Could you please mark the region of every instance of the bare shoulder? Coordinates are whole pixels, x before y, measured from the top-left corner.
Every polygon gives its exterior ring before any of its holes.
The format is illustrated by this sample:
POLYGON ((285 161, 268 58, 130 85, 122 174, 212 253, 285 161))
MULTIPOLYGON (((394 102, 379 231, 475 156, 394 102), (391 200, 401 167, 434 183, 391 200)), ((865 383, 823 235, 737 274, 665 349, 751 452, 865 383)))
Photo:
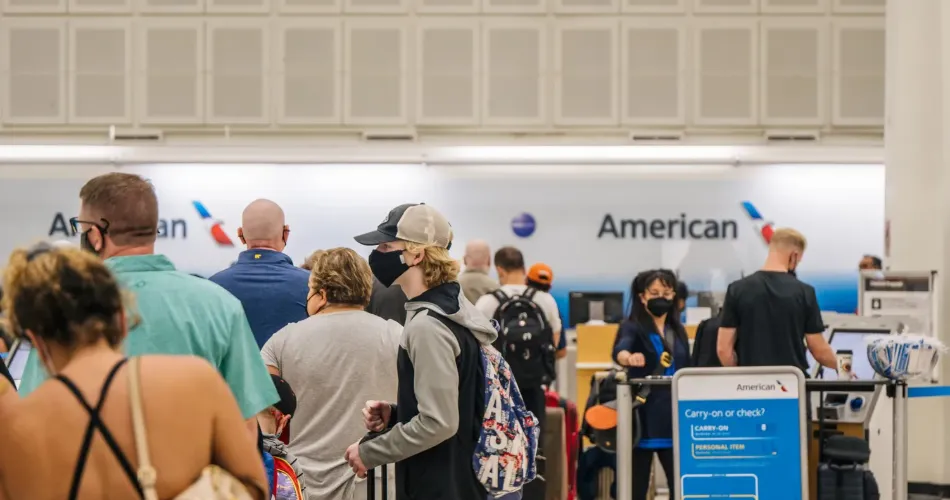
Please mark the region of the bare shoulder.
POLYGON ((198 387, 207 387, 209 383, 213 383, 221 377, 214 367, 204 358, 188 355, 175 356, 171 355, 148 355, 141 357, 140 363, 143 374, 149 378, 169 387, 179 387, 183 386, 198 387))

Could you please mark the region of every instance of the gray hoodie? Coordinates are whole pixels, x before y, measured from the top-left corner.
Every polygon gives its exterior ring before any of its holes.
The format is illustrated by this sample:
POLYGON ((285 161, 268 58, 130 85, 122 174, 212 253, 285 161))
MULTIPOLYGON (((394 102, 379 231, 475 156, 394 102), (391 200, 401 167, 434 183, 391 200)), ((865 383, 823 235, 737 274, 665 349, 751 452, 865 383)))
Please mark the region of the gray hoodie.
POLYGON ((390 432, 360 445, 360 457, 369 469, 385 463, 405 462, 397 465, 397 498, 407 498, 405 476, 413 477, 412 495, 417 498, 463 500, 473 496, 467 493, 480 486, 468 485, 462 491, 450 491, 450 484, 423 492, 418 489, 422 479, 427 483, 468 479, 457 476, 466 472, 475 481, 470 458, 460 460, 465 467, 440 472, 439 467, 456 467, 449 456, 473 452, 483 411, 484 376, 481 372, 480 345, 490 345, 498 336, 491 322, 464 297, 457 282, 451 282, 435 287, 406 303, 408 314, 401 341, 398 362, 399 383, 398 403, 390 420, 390 432))

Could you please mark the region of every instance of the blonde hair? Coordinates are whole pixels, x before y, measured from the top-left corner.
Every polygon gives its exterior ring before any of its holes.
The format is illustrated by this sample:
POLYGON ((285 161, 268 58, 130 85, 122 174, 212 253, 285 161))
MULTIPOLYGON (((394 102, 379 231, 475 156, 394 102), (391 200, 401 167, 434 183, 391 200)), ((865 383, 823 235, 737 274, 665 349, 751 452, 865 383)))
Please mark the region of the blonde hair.
POLYGON ((313 268, 314 263, 319 255, 320 255, 326 252, 322 250, 316 250, 307 257, 304 262, 300 267, 310 272, 313 268))
POLYGON ((42 244, 30 250, 18 249, 12 253, 3 275, 2 309, 6 312, 10 332, 19 336, 26 330, 47 341, 55 342, 69 348, 92 344, 103 338, 113 347, 117 347, 125 336, 120 319, 124 306, 123 297, 115 279, 103 262, 89 252, 71 248, 56 248, 42 244))
POLYGON ((358 305, 364 307, 369 304, 373 286, 372 273, 367 262, 352 249, 339 247, 324 251, 320 250, 313 253, 308 260, 312 260, 312 268, 309 283, 310 289, 314 291, 325 290, 328 303, 333 304, 341 304, 358 305))
POLYGON ((804 253, 807 245, 807 239, 797 230, 789 228, 780 228, 775 230, 770 241, 770 246, 785 249, 794 249, 804 253))
POLYGON ((426 288, 431 288, 449 282, 456 281, 460 270, 460 266, 459 262, 451 257, 447 249, 441 247, 410 242, 406 242, 406 251, 412 254, 424 253, 423 258, 419 265, 423 273, 423 280, 426 288))

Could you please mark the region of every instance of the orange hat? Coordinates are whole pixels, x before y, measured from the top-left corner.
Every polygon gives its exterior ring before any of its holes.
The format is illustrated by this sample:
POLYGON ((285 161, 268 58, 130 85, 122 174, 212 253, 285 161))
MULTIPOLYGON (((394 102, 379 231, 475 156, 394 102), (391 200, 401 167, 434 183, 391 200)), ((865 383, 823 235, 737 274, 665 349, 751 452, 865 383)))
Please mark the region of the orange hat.
POLYGON ((553 272, 549 266, 543 263, 537 263, 532 265, 528 272, 528 278, 532 281, 545 285, 550 285, 553 281, 553 272))

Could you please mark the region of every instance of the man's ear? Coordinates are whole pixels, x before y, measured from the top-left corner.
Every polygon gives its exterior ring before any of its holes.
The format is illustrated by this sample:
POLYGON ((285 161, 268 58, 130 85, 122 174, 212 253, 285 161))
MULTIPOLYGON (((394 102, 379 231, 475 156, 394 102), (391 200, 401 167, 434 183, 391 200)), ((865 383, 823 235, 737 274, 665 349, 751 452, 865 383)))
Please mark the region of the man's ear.
POLYGON ((241 243, 246 245, 246 240, 245 240, 242 227, 237 228, 237 236, 241 242, 241 243))
POLYGON ((286 245, 289 238, 290 230, 290 229, 289 225, 284 225, 282 233, 282 239, 284 244, 286 245))
POLYGON ((283 432, 293 415, 283 415, 277 420, 276 433, 278 437, 283 434, 283 432))

